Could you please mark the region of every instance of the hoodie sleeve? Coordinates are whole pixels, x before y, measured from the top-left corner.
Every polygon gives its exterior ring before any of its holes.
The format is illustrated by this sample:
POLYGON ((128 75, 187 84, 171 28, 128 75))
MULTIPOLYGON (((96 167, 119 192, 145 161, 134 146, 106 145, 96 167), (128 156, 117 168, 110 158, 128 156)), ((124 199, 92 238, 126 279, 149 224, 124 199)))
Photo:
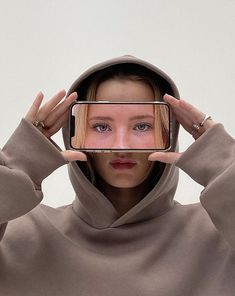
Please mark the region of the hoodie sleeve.
POLYGON ((235 249, 235 141, 225 130, 222 124, 218 123, 209 129, 186 150, 177 162, 176 165, 188 174, 193 179, 200 184, 205 187, 201 193, 200 200, 202 205, 209 215, 214 225, 228 243, 235 249))
POLYGON ((19 125, 3 148, 0 152, 0 225, 0 240, 3 235, 8 221, 16 218, 27 213, 40 203, 43 197, 43 194, 41 190, 41 184, 44 179, 59 167, 67 163, 66 161, 60 152, 61 150, 53 141, 46 138, 41 132, 25 119, 22 120, 19 125))

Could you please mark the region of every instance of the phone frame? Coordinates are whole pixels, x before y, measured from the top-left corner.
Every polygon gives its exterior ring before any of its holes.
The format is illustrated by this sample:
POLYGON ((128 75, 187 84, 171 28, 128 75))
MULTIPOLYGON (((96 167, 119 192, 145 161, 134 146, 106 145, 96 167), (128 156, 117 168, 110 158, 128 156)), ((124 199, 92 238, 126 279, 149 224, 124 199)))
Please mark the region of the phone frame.
MULTIPOLYGON (((69 115, 69 142, 70 148, 77 151, 88 152, 102 152, 104 153, 109 152, 107 153, 114 152, 147 152, 168 151, 171 149, 172 145, 172 110, 169 104, 165 103, 167 102, 159 101, 136 102, 132 101, 131 102, 127 101, 114 101, 116 102, 110 101, 84 101, 78 100, 80 101, 76 101, 70 106, 69 115), (147 104, 163 105, 167 106, 168 110, 169 118, 169 139, 168 143, 169 143, 168 147, 164 149, 133 149, 105 149, 100 148, 96 149, 92 148, 75 148, 73 147, 71 141, 72 139, 71 134, 72 136, 72 131, 74 132, 75 127, 74 126, 72 130, 72 117, 76 117, 72 114, 73 106, 78 104, 129 104, 127 105, 134 104, 142 104, 140 105, 147 104)), ((75 121, 73 121, 74 125, 75 121)))

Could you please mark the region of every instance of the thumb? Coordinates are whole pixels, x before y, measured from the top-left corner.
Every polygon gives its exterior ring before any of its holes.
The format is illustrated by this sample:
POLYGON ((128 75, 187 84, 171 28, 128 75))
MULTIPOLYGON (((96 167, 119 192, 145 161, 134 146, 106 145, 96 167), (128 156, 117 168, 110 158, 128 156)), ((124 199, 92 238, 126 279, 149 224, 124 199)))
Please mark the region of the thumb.
POLYGON ((155 153, 151 153, 148 158, 149 161, 159 161, 165 163, 173 164, 176 163, 182 154, 183 153, 175 152, 153 152, 155 153))
POLYGON ((65 150, 67 151, 62 151, 61 153, 66 160, 69 161, 87 161, 87 157, 85 153, 71 150, 65 150))

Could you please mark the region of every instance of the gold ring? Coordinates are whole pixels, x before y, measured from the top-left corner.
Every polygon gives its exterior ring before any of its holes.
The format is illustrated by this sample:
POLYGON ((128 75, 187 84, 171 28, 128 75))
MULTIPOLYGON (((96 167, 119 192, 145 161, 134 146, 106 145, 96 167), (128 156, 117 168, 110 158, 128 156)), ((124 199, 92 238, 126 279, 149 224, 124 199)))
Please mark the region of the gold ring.
POLYGON ((40 127, 45 128, 45 125, 43 121, 35 120, 33 123, 33 124, 35 127, 42 126, 40 127))

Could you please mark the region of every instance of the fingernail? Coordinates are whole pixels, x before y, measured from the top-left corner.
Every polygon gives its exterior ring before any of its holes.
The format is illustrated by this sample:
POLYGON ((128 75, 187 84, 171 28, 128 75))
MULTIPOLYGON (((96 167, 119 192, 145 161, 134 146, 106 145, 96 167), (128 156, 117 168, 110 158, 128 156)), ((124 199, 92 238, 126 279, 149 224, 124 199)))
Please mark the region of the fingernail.
POLYGON ((165 97, 166 95, 166 98, 175 99, 172 95, 166 93, 164 96, 165 97))
POLYGON ((37 97, 40 96, 44 96, 43 92, 41 91, 39 91, 37 95, 37 97))

